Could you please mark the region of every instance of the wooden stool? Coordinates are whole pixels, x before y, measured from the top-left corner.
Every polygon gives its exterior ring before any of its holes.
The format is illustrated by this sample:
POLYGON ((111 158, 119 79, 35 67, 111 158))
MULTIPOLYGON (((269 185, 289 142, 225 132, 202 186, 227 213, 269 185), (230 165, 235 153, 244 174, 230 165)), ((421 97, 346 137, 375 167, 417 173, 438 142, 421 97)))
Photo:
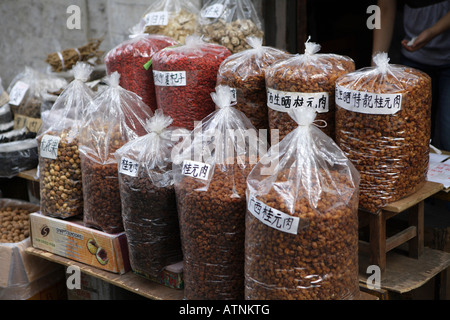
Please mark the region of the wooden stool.
POLYGON ((443 189, 443 185, 441 184, 427 181, 422 188, 410 196, 389 204, 382 209, 379 214, 373 214, 359 209, 359 224, 360 228, 369 225, 369 242, 359 240, 359 249, 361 252, 368 253, 370 258, 370 264, 379 266, 382 273, 386 268, 386 254, 391 250, 407 242, 409 246, 408 251, 409 256, 416 259, 420 257, 424 251, 424 200, 443 189), (387 238, 386 235, 386 224, 387 220, 403 212, 408 212, 408 227, 405 229, 387 238))

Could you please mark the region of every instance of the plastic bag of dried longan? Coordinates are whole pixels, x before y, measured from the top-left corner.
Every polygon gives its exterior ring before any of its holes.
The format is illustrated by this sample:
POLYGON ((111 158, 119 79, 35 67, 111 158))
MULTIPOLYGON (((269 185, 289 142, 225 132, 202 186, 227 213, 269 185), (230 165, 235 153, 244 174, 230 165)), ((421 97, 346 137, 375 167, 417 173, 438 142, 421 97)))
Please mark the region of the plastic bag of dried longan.
POLYGON ((358 198, 359 174, 335 143, 317 127, 316 114, 313 110, 304 107, 288 112, 299 126, 287 135, 279 144, 272 146, 252 170, 247 179, 247 201, 245 255, 245 298, 251 300, 309 300, 348 299, 357 298, 359 294, 358 267, 358 198))
POLYGON ((42 122, 38 135, 40 198, 41 211, 43 215, 61 218, 66 218, 83 215, 83 202, 81 168, 78 146, 80 129, 80 121, 87 106, 92 100, 94 94, 86 83, 94 68, 86 63, 78 62, 71 71, 74 75, 74 79, 57 99, 50 110, 43 113, 42 122))
POLYGON ((158 109, 155 114, 147 123, 149 134, 129 141, 114 153, 119 167, 119 182, 123 222, 129 248, 131 269, 136 273, 152 279, 158 279, 165 267, 183 260, 181 246, 178 217, 174 185, 171 154, 174 147, 189 131, 171 126, 173 120, 158 109))
POLYGON ((431 78, 424 72, 402 65, 389 64, 389 56, 385 53, 378 53, 373 58, 375 66, 361 69, 343 76, 336 81, 336 141, 361 174, 360 208, 376 214, 387 204, 408 196, 423 186, 426 180, 428 168, 431 125, 431 78))
POLYGON ((243 299, 244 269, 244 245, 245 228, 244 223, 246 207, 245 191, 247 175, 257 160, 258 145, 262 148, 266 148, 266 143, 259 140, 254 127, 246 116, 231 105, 231 89, 226 86, 218 86, 212 96, 214 101, 219 108, 195 127, 190 136, 181 143, 174 154, 175 184, 184 261, 183 270, 185 298, 189 300, 196 299, 218 299, 243 299))
POLYGON ((342 75, 355 70, 355 63, 350 57, 329 53, 319 53, 321 46, 308 40, 305 44, 305 53, 297 54, 290 58, 273 64, 266 69, 266 76, 267 98, 269 125, 271 130, 279 130, 280 141, 298 125, 288 114, 289 110, 303 106, 314 109, 317 113, 317 119, 323 120, 327 123, 321 129, 334 140, 335 134, 335 81, 342 75))
POLYGON ((114 153, 127 142, 149 133, 145 123, 153 114, 151 110, 141 99, 138 95, 119 86, 120 73, 114 72, 105 79, 108 85, 106 89, 96 96, 88 106, 82 120, 80 134, 79 150, 81 162, 83 193, 84 206, 83 211, 83 221, 86 226, 96 228, 108 233, 116 233, 124 230, 121 213, 121 203, 118 178, 118 166, 114 153))

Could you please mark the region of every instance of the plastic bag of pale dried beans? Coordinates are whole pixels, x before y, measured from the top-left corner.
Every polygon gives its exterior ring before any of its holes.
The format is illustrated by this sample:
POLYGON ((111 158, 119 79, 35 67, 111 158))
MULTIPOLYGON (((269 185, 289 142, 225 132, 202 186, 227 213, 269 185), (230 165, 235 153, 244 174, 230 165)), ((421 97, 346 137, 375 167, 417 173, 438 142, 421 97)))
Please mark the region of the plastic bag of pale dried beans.
POLYGON ((152 280, 158 280, 166 266, 182 261, 182 255, 176 199, 175 195, 171 155, 173 148, 189 131, 171 127, 172 119, 164 115, 159 108, 147 124, 149 134, 130 141, 116 151, 115 155, 119 166, 119 181, 123 223, 127 238, 130 256, 130 263, 134 272, 152 280))
POLYGON ((56 100, 50 111, 45 111, 42 124, 37 138, 39 147, 39 173, 41 214, 61 218, 67 218, 83 214, 83 201, 81 167, 81 162, 78 148, 80 129, 80 122, 87 107, 93 98, 94 94, 86 84, 94 68, 86 63, 78 62, 72 69, 74 79, 56 100))
POLYGON ((298 54, 286 60, 281 61, 272 65, 266 69, 266 82, 269 125, 271 130, 279 130, 280 141, 298 125, 288 114, 289 110, 303 106, 309 107, 317 112, 317 119, 323 120, 327 123, 321 129, 334 140, 335 133, 335 106, 334 99, 336 79, 345 74, 355 70, 355 64, 351 58, 335 54, 324 54, 318 53, 321 45, 306 41, 304 54, 298 54))
POLYGON ((282 50, 262 45, 262 38, 248 37, 247 40, 251 48, 230 56, 223 61, 219 68, 217 78, 217 85, 227 85, 232 88, 236 103, 235 108, 243 112, 252 122, 256 129, 269 129, 268 119, 267 100, 265 80, 265 69, 272 64, 280 60, 289 58, 291 55, 282 50))
POLYGON ((332 139, 315 126, 315 111, 304 107, 288 112, 299 126, 290 133, 277 145, 273 145, 252 170, 247 179, 247 200, 245 258, 245 300, 310 300, 351 299, 359 296, 358 267, 358 196, 359 174, 332 139))
POLYGON ((147 134, 146 122, 153 114, 143 102, 138 95, 119 86, 120 76, 116 71, 106 78, 108 86, 102 93, 98 94, 88 106, 81 125, 79 149, 81 162, 84 205, 83 216, 83 221, 86 226, 93 227, 108 233, 115 233, 123 231, 123 225, 121 213, 121 205, 118 176, 118 166, 114 153, 127 142, 147 134))
POLYGON ((174 162, 176 166, 175 183, 184 259, 183 274, 185 287, 184 293, 187 300, 223 300, 244 299, 244 250, 246 199, 245 200, 246 178, 256 161, 258 145, 265 149, 265 143, 258 141, 256 130, 245 115, 231 106, 231 92, 228 86, 219 86, 213 94, 213 98, 219 109, 202 121, 192 132, 189 138, 184 140, 175 154, 174 162))
POLYGON ((431 78, 423 72, 409 67, 389 64, 389 59, 387 53, 380 53, 372 57, 376 67, 364 68, 348 74, 336 81, 336 141, 345 154, 354 164, 361 174, 360 199, 360 208, 376 213, 387 204, 414 193, 426 181, 429 159, 431 96, 431 78))

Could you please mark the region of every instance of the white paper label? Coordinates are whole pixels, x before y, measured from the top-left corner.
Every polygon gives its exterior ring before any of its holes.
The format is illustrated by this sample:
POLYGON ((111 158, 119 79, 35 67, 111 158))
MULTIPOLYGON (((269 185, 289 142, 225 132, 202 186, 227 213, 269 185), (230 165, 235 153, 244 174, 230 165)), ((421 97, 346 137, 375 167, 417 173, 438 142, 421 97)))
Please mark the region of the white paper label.
POLYGON ((154 84, 157 86, 186 86, 186 72, 184 71, 155 71, 154 69, 153 73, 154 77, 154 84))
POLYGON ((268 107, 274 110, 281 112, 287 112, 293 109, 301 107, 306 107, 313 108, 316 112, 320 113, 324 113, 329 111, 329 94, 326 92, 310 93, 288 92, 267 88, 267 103, 268 107))
POLYGON ((22 101, 29 87, 30 86, 26 83, 21 81, 18 81, 11 90, 9 94, 9 103, 13 105, 18 106, 22 101))
POLYGON ((182 173, 183 175, 203 180, 208 180, 209 178, 210 171, 211 167, 209 164, 204 163, 195 161, 186 160, 183 162, 182 173))
POLYGON ((132 177, 136 177, 138 172, 139 164, 138 162, 133 160, 126 157, 122 157, 119 166, 119 173, 127 175, 132 177))
POLYGON ((367 114, 384 115, 392 115, 401 110, 402 94, 380 94, 360 91, 352 90, 340 86, 336 86, 336 90, 335 101, 336 105, 349 111, 367 114))
POLYGON ((230 91, 232 95, 231 99, 231 103, 233 103, 237 102, 237 92, 236 88, 230 88, 230 91))
POLYGON ((166 11, 161 11, 159 12, 152 12, 146 15, 144 18, 146 25, 147 26, 151 26, 168 25, 169 21, 169 13, 166 11))
POLYGON ((40 156, 44 158, 55 159, 57 158, 57 153, 60 140, 60 137, 48 135, 44 135, 42 138, 40 146, 40 156))
POLYGON ((260 201, 254 196, 250 194, 248 201, 248 209, 252 215, 264 224, 280 231, 292 234, 297 234, 298 230, 299 222, 300 218, 291 216, 269 206, 260 201))
POLYGON ((224 9, 224 5, 222 4, 217 3, 210 6, 209 6, 203 10, 202 15, 202 17, 207 18, 215 18, 213 19, 219 18, 222 14, 224 9))

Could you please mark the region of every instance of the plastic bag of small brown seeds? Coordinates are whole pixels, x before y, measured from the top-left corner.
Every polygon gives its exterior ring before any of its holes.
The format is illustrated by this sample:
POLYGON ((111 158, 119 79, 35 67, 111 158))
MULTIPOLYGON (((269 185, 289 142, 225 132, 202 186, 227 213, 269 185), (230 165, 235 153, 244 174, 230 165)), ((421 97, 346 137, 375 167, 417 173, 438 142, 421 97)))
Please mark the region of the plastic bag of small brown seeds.
POLYGON ((171 152, 176 144, 190 132, 186 130, 171 127, 172 119, 164 115, 159 108, 148 123, 149 134, 130 141, 116 151, 115 156, 118 162, 120 194, 122 206, 122 216, 129 249, 131 267, 134 272, 152 280, 157 280, 166 266, 183 261, 173 176, 171 152))
POLYGON ((74 79, 64 91, 59 96, 50 110, 45 112, 40 130, 37 137, 39 149, 39 173, 41 214, 61 218, 67 218, 83 214, 83 202, 81 168, 81 162, 78 149, 80 125, 83 113, 93 98, 94 94, 90 88, 85 84, 94 68, 88 64, 79 62, 73 68, 74 79))
POLYGON ((245 115, 231 106, 231 89, 226 86, 218 86, 212 96, 219 109, 203 120, 181 144, 179 150, 174 154, 175 176, 175 187, 177 199, 184 262, 183 269, 185 299, 191 300, 225 300, 244 299, 244 249, 246 198, 245 200, 246 177, 257 160, 257 146, 266 147, 266 142, 259 141, 254 127, 245 115))
POLYGON ((156 0, 145 12, 142 19, 145 24, 145 32, 149 34, 157 34, 167 36, 184 45, 187 36, 195 34, 196 29, 199 9, 191 0, 156 0))
POLYGON ((355 70, 354 61, 349 57, 333 54, 324 54, 318 53, 321 45, 306 41, 304 54, 298 54, 286 60, 281 61, 272 65, 266 69, 266 81, 269 125, 271 130, 279 130, 280 140, 298 126, 288 114, 289 110, 304 106, 314 109, 317 113, 317 119, 324 120, 327 124, 321 129, 334 140, 335 134, 335 81, 342 75, 355 70))
POLYGON ((431 78, 423 72, 406 66, 389 64, 389 59, 387 53, 379 53, 372 58, 376 66, 361 69, 346 75, 336 81, 336 141, 361 174, 360 208, 376 213, 387 204, 396 201, 413 193, 425 183, 428 168, 431 118, 431 78))
POLYGON ((299 126, 278 144, 273 145, 247 177, 247 201, 245 255, 245 300, 318 300, 351 299, 359 296, 358 265, 358 197, 359 174, 333 140, 316 127, 315 112, 305 107, 288 112, 299 126))
POLYGON ((251 45, 247 41, 247 37, 253 36, 264 40, 264 33, 260 17, 250 0, 210 0, 205 3, 200 11, 198 22, 197 33, 203 36, 206 41, 227 47, 233 54, 248 49, 252 49, 251 45))
POLYGON ((88 106, 81 123, 79 150, 81 162, 84 208, 83 213, 83 221, 86 226, 93 227, 108 233, 117 233, 124 230, 121 213, 121 203, 118 176, 118 166, 114 153, 127 142, 147 134, 146 122, 153 114, 149 108, 142 101, 138 95, 119 86, 120 76, 117 72, 114 72, 105 79, 108 85, 101 93, 95 96, 93 100, 88 106))
POLYGON ((291 55, 285 51, 262 45, 262 39, 254 37, 247 37, 247 42, 251 48, 232 55, 223 61, 219 68, 217 79, 217 85, 228 85, 234 92, 234 98, 237 103, 234 107, 243 112, 252 122, 256 129, 269 129, 267 103, 267 98, 265 80, 265 69, 272 64, 280 60, 289 58, 291 55))

